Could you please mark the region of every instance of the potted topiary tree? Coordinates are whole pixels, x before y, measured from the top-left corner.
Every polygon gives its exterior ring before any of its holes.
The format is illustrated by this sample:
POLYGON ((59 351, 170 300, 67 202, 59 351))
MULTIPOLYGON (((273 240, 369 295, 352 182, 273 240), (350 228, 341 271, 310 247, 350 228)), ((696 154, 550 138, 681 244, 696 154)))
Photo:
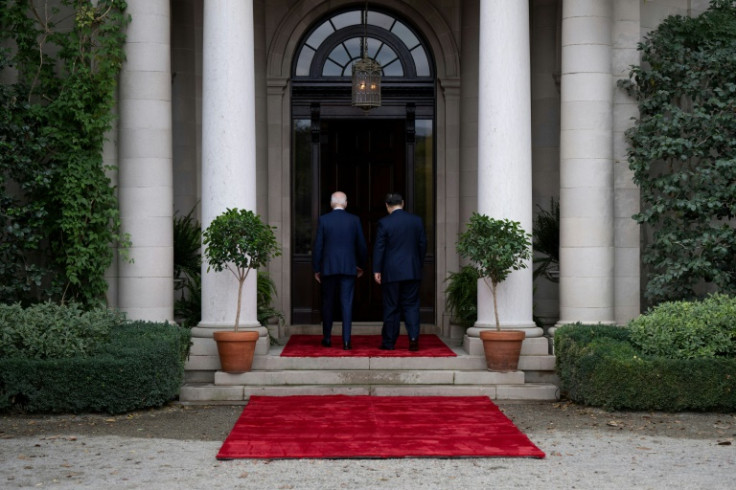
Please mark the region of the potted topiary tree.
POLYGON ((531 236, 522 229, 520 223, 506 219, 499 220, 473 212, 466 229, 460 236, 457 245, 458 253, 472 262, 479 276, 490 290, 493 301, 496 330, 483 330, 480 335, 483 341, 484 349, 489 370, 498 371, 513 371, 517 369, 521 346, 525 335, 524 331, 508 330, 501 330, 497 300, 497 286, 506 279, 512 271, 526 268, 531 257, 531 236))
POLYGON ((276 240, 272 227, 264 223, 258 215, 249 210, 235 209, 228 209, 213 220, 203 233, 204 254, 208 263, 208 272, 212 269, 218 272, 225 270, 230 271, 238 281, 237 307, 233 331, 217 331, 212 334, 217 344, 222 370, 228 372, 244 372, 250 370, 257 340, 259 336, 258 332, 250 331, 239 331, 239 321, 241 309, 243 287, 250 271, 265 265, 273 257, 280 255, 280 248, 276 240))

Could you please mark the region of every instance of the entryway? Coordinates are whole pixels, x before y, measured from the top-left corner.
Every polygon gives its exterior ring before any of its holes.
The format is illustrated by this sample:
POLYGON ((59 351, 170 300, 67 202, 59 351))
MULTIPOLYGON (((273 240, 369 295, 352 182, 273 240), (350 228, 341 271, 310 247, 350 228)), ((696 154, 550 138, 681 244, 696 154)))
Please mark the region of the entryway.
MULTIPOLYGON (((312 324, 321 322, 321 301, 319 285, 314 281, 311 266, 311 247, 319 215, 330 211, 329 200, 331 193, 339 189, 348 195, 348 211, 360 218, 369 249, 369 260, 366 274, 357 281, 353 320, 357 322, 381 322, 381 288, 371 280, 372 264, 371 252, 378 220, 386 215, 384 199, 387 192, 399 192, 405 197, 406 209, 419 214, 425 222, 430 246, 425 261, 421 301, 422 322, 434 323, 435 262, 434 243, 434 182, 431 161, 423 157, 431 143, 426 130, 431 130, 431 125, 421 124, 420 152, 421 158, 417 159, 416 125, 412 119, 349 119, 331 118, 310 124, 309 138, 311 142, 308 162, 306 152, 296 154, 294 187, 297 204, 294 210, 296 232, 292 258, 292 324, 312 324)), ((300 141, 298 129, 294 140, 300 141)))

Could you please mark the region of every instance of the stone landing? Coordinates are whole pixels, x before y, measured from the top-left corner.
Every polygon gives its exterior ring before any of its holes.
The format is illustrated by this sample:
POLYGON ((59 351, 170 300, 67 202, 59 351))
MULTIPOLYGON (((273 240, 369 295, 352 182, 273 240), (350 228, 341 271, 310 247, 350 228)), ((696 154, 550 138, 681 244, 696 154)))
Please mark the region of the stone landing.
POLYGON ((554 369, 555 357, 548 354, 547 338, 526 340, 519 363, 519 371, 506 373, 487 371, 484 356, 468 354, 461 346, 450 346, 458 356, 445 358, 395 357, 280 357, 283 346, 271 345, 266 355, 256 355, 251 372, 232 374, 220 371, 215 351, 198 349, 193 345, 187 368, 187 377, 180 393, 180 402, 195 404, 218 403, 245 403, 251 395, 281 396, 310 394, 315 395, 330 394, 392 396, 487 396, 496 400, 556 400, 559 396, 554 369))

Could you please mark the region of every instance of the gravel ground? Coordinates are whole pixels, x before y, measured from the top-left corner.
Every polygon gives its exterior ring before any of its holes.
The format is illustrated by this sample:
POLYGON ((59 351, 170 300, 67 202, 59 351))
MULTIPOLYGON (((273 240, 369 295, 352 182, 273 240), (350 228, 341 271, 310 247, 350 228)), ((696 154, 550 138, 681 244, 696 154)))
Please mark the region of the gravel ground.
POLYGON ((151 489, 190 488, 327 489, 361 488, 426 489, 483 488, 552 488, 733 489, 736 475, 736 414, 611 412, 564 403, 498 403, 501 408, 528 437, 548 455, 545 459, 493 458, 437 459, 248 460, 216 461, 215 454, 242 410, 242 406, 185 406, 174 404, 159 409, 120 415, 0 416, 0 488, 144 488, 151 489))

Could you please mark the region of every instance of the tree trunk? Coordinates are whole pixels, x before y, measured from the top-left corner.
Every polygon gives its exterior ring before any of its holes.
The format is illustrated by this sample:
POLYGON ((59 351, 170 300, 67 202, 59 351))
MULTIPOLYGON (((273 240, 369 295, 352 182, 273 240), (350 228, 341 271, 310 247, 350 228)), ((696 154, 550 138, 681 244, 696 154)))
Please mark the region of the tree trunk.
POLYGON ((497 302, 497 297, 496 293, 497 287, 497 283, 493 281, 489 282, 487 278, 483 277, 484 282, 490 290, 492 294, 495 322, 497 331, 501 330, 499 317, 498 313, 497 302))
POLYGON ((491 287, 493 300, 494 310, 494 314, 496 325, 497 331, 501 331, 500 323, 497 304, 497 283, 493 282, 491 287))
POLYGON ((239 326, 239 320, 241 308, 242 296, 242 291, 245 280, 245 276, 239 278, 238 296, 235 323, 234 329, 237 333, 239 326))

